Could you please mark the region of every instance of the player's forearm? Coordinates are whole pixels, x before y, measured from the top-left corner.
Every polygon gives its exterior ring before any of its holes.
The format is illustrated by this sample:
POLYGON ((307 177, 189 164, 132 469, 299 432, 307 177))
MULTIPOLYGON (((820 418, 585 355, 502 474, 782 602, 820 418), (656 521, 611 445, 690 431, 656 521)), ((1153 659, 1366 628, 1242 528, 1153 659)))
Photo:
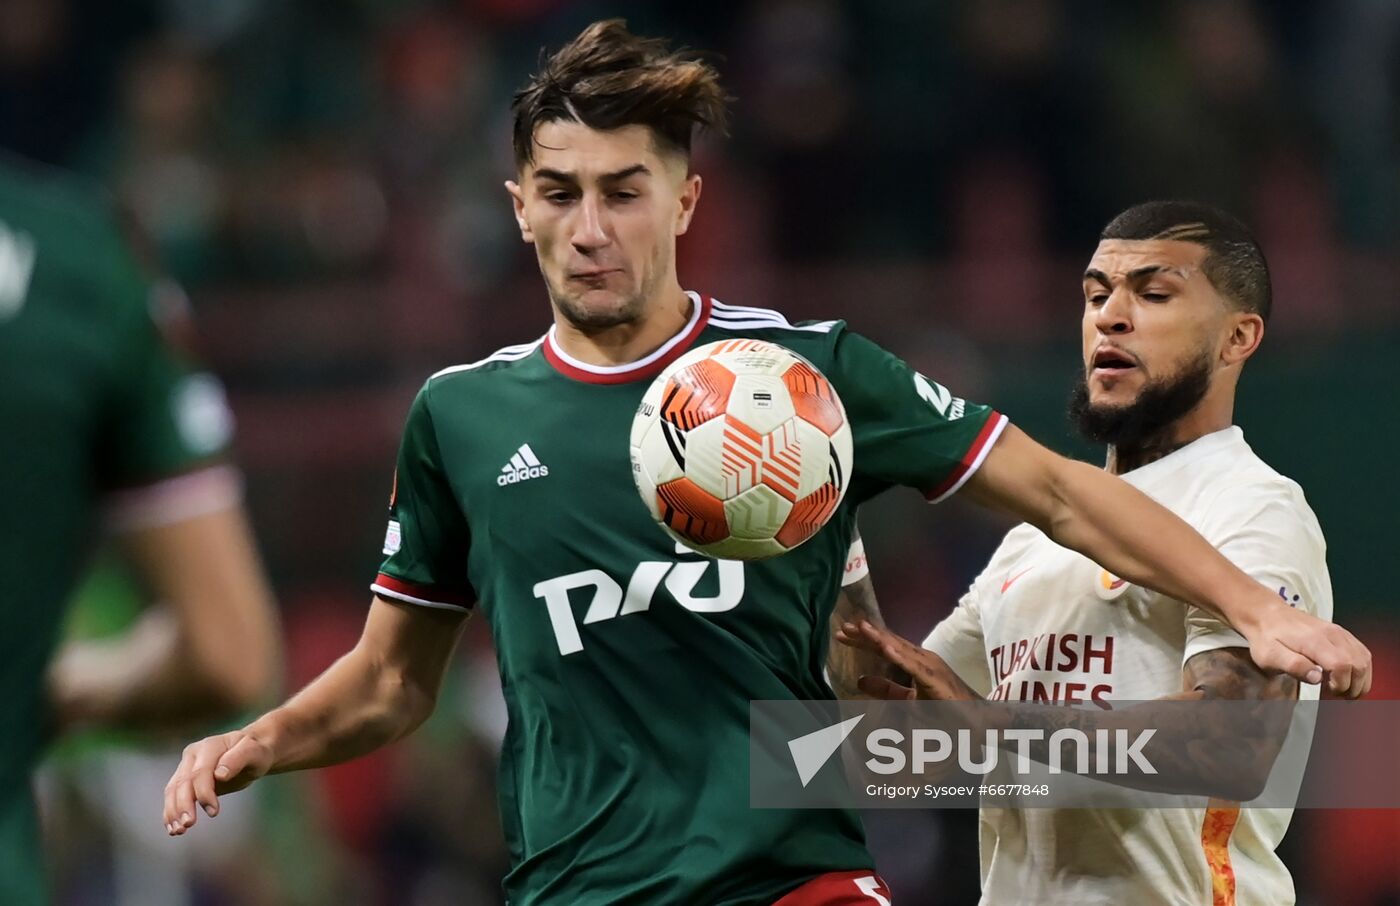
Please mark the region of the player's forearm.
POLYGON ((1054 734, 1070 729, 1087 741, 1087 764, 1113 765, 1119 773, 1094 773, 1094 779, 1129 788, 1168 794, 1214 797, 1234 801, 1250 801, 1262 792, 1288 730, 1287 702, 1270 703, 1246 722, 1243 710, 1210 705, 1191 707, 1182 703, 1203 701, 1209 696, 1193 690, 1128 707, 1105 711, 1023 703, 992 703, 979 719, 985 728, 999 730, 1002 749, 1044 764, 1074 765, 1081 754, 1075 741, 1056 740, 1054 734), (1007 737, 1007 731, 1030 731, 1035 737, 1007 737))
POLYGON ((274 753, 270 774, 319 767, 351 760, 406 736, 423 723, 434 707, 436 691, 423 688, 405 675, 357 648, 338 660, 328 670, 283 705, 253 722, 245 729, 265 744, 274 753))
MULTIPOLYGON (((842 650, 836 645, 832 645, 827 664, 827 677, 833 693, 840 699, 850 700, 870 698, 859 689, 859 680, 862 675, 884 675, 890 672, 888 665, 877 657, 855 654, 842 650)), ((833 617, 833 627, 840 626, 833 617)))
POLYGON ((251 655, 236 678, 212 673, 191 659, 176 622, 164 608, 149 610, 131 631, 114 640, 71 642, 59 650, 49 670, 50 700, 54 723, 59 730, 87 726, 140 730, 163 730, 230 716, 256 705, 270 685, 271 666, 258 663, 259 655, 251 655))
MULTIPOLYGON (((903 672, 876 653, 833 642, 828 650, 827 677, 834 693, 840 699, 860 699, 869 698, 859 688, 860 677, 868 675, 883 676, 896 680, 907 680, 903 672)), ((841 588, 830 622, 833 635, 843 623, 864 620, 881 627, 885 626, 869 575, 841 588)))
POLYGON ((1183 520, 1135 488, 1088 464, 1063 459, 1056 469, 1053 481, 1055 502, 1049 518, 1040 526, 1058 544, 1081 552, 1118 577, 1209 610, 1241 629, 1254 623, 1264 608, 1278 604, 1265 589, 1228 561, 1183 520))
POLYGON ((131 631, 115 639, 69 644, 60 651, 50 670, 50 690, 55 719, 60 728, 86 724, 135 729, 177 729, 191 721, 224 720, 259 705, 272 695, 277 679, 280 647, 271 592, 264 580, 247 519, 240 507, 231 506, 181 520, 122 530, 116 540, 159 603, 148 609, 131 631))

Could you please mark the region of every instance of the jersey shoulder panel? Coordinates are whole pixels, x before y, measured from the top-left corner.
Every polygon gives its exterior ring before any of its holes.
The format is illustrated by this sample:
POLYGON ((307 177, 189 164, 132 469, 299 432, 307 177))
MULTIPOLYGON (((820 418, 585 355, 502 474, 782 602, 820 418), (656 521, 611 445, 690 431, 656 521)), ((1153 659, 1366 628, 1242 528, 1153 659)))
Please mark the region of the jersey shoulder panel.
POLYGON ((504 347, 474 362, 446 367, 430 375, 426 383, 434 389, 458 385, 478 377, 512 371, 529 362, 540 350, 546 337, 542 336, 534 341, 504 347))
POLYGON ((7 212, 18 211, 23 219, 45 216, 94 227, 112 218, 114 206, 109 195, 98 185, 66 171, 0 151, 0 203, 7 212))
POLYGON ((1028 523, 1019 523, 1009 530, 994 553, 993 557, 1012 556, 1020 556, 1034 547, 1043 543, 1049 542, 1049 538, 1038 528, 1028 523))
POLYGON ((822 335, 831 334, 845 327, 845 321, 836 320, 791 322, 786 316, 773 309, 731 305, 712 298, 712 310, 708 325, 717 329, 735 332, 746 332, 756 330, 771 330, 822 335))
POLYGON ((129 221, 125 221, 113 198, 100 187, 66 172, 6 155, 0 157, 0 222, 9 230, 27 233, 43 252, 42 258, 57 260, 81 273, 90 274, 94 280, 105 279, 117 260, 116 270, 127 271, 129 221))
POLYGON ((1238 517, 1242 510, 1256 510, 1270 506, 1294 512, 1303 517, 1305 522, 1316 523, 1315 516, 1299 483, 1276 470, 1246 444, 1242 443, 1227 458, 1223 456, 1211 464, 1215 467, 1208 472, 1211 483, 1211 492, 1205 507, 1206 513, 1212 515, 1220 513, 1230 517, 1238 517))
POLYGON ((7 248, 0 255, 14 260, 17 253, 29 257, 33 268, 27 308, 38 303, 54 308, 62 317, 79 318, 92 330, 100 322, 101 329, 121 334, 143 330, 151 317, 150 295, 151 275, 138 251, 137 233, 132 220, 121 212, 110 195, 74 175, 7 156, 0 158, 0 242, 7 248))
POLYGON ((734 336, 769 341, 789 349, 807 359, 824 372, 835 359, 837 341, 847 332, 844 320, 805 321, 793 322, 776 310, 770 309, 728 305, 712 299, 712 310, 702 338, 697 345, 730 336, 734 336))
POLYGON ((429 424, 436 443, 454 446, 446 440, 450 436, 471 436, 477 433, 484 418, 492 423, 510 409, 535 396, 539 392, 530 381, 550 370, 541 351, 543 338, 531 342, 504 347, 476 361, 444 368, 430 375, 420 389, 418 405, 429 424))
POLYGON ((1251 451, 1247 468, 1241 469, 1222 489, 1220 499, 1227 499, 1233 495, 1246 495, 1276 501, 1307 515, 1311 518, 1313 514, 1302 487, 1297 481, 1279 472, 1251 451))

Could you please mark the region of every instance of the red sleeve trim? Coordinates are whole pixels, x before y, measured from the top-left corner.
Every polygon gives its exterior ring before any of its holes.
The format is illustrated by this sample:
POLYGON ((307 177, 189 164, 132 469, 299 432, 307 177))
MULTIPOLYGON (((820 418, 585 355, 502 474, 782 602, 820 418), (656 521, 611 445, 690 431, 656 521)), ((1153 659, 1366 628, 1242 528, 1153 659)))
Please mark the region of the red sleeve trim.
POLYGON ((933 503, 940 502, 955 493, 980 467, 997 439, 1010 421, 1004 416, 992 409, 981 430, 960 461, 940 484, 925 493, 926 499, 933 503))
POLYGON ((398 579, 380 572, 371 588, 377 594, 392 599, 425 606, 459 610, 470 610, 476 598, 470 593, 459 593, 436 587, 415 585, 398 579))

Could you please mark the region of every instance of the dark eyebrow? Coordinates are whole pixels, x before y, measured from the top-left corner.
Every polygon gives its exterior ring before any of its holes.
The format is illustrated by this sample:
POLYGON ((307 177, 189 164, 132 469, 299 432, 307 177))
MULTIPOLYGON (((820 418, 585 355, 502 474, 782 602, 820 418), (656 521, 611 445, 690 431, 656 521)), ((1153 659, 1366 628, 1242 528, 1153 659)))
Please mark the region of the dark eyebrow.
POLYGON ((1172 269, 1162 265, 1149 265, 1132 270, 1128 274, 1129 280, 1135 282, 1154 275, 1171 271, 1172 269))
MULTIPOLYGON (((614 183, 628 178, 635 175, 650 175, 652 171, 644 164, 639 163, 614 172, 602 174, 598 178, 601 183, 614 183)), ((573 173, 546 168, 534 170, 535 179, 543 179, 571 185, 577 185, 577 177, 573 173)))
POLYGON ((545 179, 562 183, 571 184, 575 184, 576 180, 573 174, 551 169, 535 169, 534 173, 535 179, 545 179))
POLYGON ((635 175, 651 175, 651 170, 644 164, 639 163, 615 172, 601 175, 599 179, 602 182, 616 182, 621 181, 635 175))
MULTIPOLYGON (((1127 275, 1129 281, 1134 283, 1158 274, 1172 274, 1177 273, 1179 269, 1162 265, 1150 265, 1130 270, 1127 275)), ((1086 281, 1092 280, 1101 284, 1105 287, 1111 289, 1112 285, 1108 277, 1104 272, 1092 267, 1086 270, 1083 276, 1086 281)))

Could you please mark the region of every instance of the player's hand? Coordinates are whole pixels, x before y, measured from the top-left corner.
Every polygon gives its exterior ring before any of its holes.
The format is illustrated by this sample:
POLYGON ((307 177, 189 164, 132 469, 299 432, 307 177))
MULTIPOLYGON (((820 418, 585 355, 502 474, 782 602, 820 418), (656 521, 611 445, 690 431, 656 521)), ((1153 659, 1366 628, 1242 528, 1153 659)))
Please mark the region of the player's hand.
POLYGON ((1249 626, 1240 628, 1250 644, 1250 656, 1262 670, 1289 674, 1303 682, 1314 684, 1325 681, 1325 690, 1334 696, 1354 699, 1365 695, 1371 687, 1372 660, 1370 651, 1346 629, 1291 607, 1268 594, 1269 601, 1261 610, 1262 615, 1249 626))
POLYGON ((859 686, 862 692, 875 698, 898 700, 974 701, 981 699, 951 668, 941 657, 884 628, 877 627, 863 619, 858 623, 845 622, 836 632, 836 637, 841 643, 877 654, 909 675, 915 686, 904 686, 885 677, 869 675, 860 677, 859 686))
POLYGON ((202 807, 209 817, 215 817, 219 810, 218 795, 240 791, 266 774, 273 764, 273 754, 266 744, 245 730, 237 730, 203 739, 186 747, 179 765, 164 791, 164 820, 167 832, 173 836, 183 835, 197 821, 197 806, 202 807))

